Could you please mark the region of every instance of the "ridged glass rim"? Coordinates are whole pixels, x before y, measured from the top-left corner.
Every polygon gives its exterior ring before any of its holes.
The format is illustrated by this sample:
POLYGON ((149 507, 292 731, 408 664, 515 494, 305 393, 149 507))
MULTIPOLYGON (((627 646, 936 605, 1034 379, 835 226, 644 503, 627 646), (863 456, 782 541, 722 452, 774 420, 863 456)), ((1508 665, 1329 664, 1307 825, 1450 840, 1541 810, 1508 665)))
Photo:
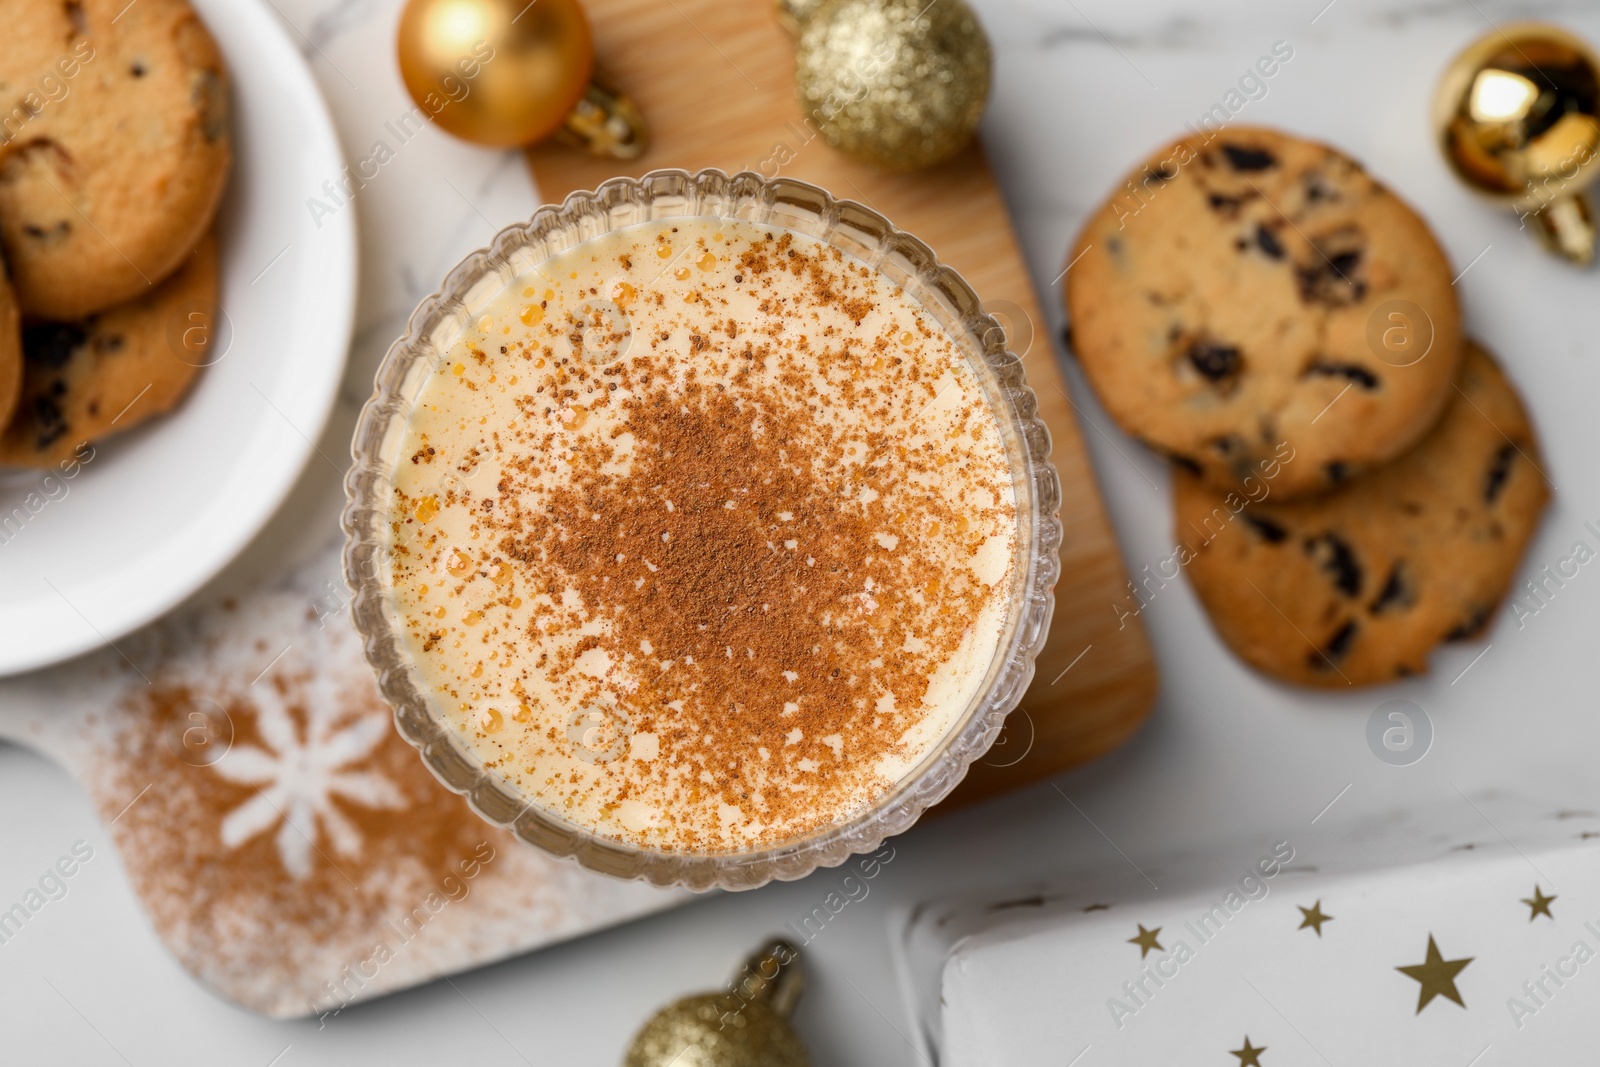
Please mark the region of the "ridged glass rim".
POLYGON ((983 309, 974 289, 920 240, 896 228, 880 213, 800 180, 709 170, 655 170, 637 179, 614 178, 498 231, 490 245, 464 258, 411 315, 404 335, 388 349, 354 431, 341 524, 346 536, 343 560, 355 624, 381 691, 394 710, 397 728, 444 786, 466 797, 474 812, 540 849, 609 875, 698 890, 755 888, 774 879, 793 880, 877 848, 885 838, 904 831, 960 782, 972 762, 987 751, 1028 686, 1053 613, 1061 536, 1059 479, 1049 458, 1050 436, 1001 324, 983 309), (414 673, 388 607, 385 567, 393 461, 427 364, 436 362, 489 298, 558 251, 626 226, 661 218, 735 218, 808 234, 857 258, 898 283, 951 333, 966 340, 977 376, 1001 427, 1012 471, 1017 515, 1017 560, 1005 627, 982 688, 958 721, 907 777, 869 808, 774 847, 710 853, 648 849, 594 833, 520 796, 502 779, 478 766, 463 739, 436 716, 414 673))

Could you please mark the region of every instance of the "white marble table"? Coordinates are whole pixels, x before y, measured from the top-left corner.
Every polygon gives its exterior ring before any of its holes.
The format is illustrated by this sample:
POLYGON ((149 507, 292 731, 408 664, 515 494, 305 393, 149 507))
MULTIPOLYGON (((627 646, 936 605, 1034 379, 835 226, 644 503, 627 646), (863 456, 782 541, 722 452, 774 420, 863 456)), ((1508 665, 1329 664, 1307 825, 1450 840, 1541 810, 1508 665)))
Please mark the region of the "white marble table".
MULTIPOLYGON (((890 907, 983 886, 1027 883, 1070 868, 1094 870, 1109 896, 1138 876, 1127 862, 1215 839, 1276 840, 1321 817, 1353 826, 1500 785, 1565 805, 1600 802, 1591 765, 1600 730, 1588 699, 1597 670, 1588 637, 1600 626, 1600 580, 1583 572, 1522 628, 1502 615, 1487 641, 1441 652, 1433 676, 1377 693, 1310 695, 1277 687, 1244 670, 1219 646, 1183 583, 1170 584, 1144 612, 1166 680, 1153 722, 1127 750, 1051 783, 925 825, 895 842, 895 861, 808 945, 813 981, 799 1015, 817 1064, 916 1063, 887 948, 890 907), (1402 769, 1374 759, 1363 737, 1369 711, 1395 695, 1423 705, 1438 731, 1431 754, 1402 769)), ((1501 352, 1538 418, 1559 497, 1530 555, 1535 568, 1560 558, 1600 511, 1600 476, 1592 471, 1600 430, 1591 414, 1600 379, 1590 340, 1600 325, 1595 276, 1565 269, 1452 183, 1427 141, 1426 107, 1434 79, 1451 53, 1497 18, 1550 16, 1600 40, 1600 9, 1590 0, 1477 0, 1228 0, 1199 9, 1176 0, 976 0, 997 48, 998 82, 984 132, 1037 278, 1048 282, 1077 223, 1129 161, 1209 108, 1274 41, 1289 41, 1295 55, 1237 119, 1280 124, 1343 144, 1427 213, 1459 268, 1470 329, 1501 352)), ((88 841, 98 856, 20 937, 0 947, 0 1017, 7 1062, 283 1065, 357 1062, 612 1065, 638 1021, 664 1000, 714 984, 761 938, 814 909, 840 878, 836 871, 746 895, 705 899, 678 911, 354 1009, 329 1022, 270 1023, 215 1000, 180 971, 149 932, 90 805, 61 771, 19 748, 0 748, 0 901, 10 902, 76 841, 88 841)), ((361 196, 362 276, 357 335, 341 409, 320 444, 340 456, 377 360, 418 298, 462 255, 539 202, 519 157, 469 149, 429 130, 403 149, 361 196)), ((354 159, 368 154, 384 123, 408 109, 391 60, 395 0, 275 0, 280 13, 300 36, 354 159)), ((1169 552, 1163 467, 1113 431, 1078 381, 1080 404, 1105 433, 1086 430, 1131 570, 1169 552)), ((290 515, 281 518, 221 582, 244 584, 322 548, 337 531, 301 528, 290 515)), ((338 493, 331 470, 313 463, 291 509, 338 493)))

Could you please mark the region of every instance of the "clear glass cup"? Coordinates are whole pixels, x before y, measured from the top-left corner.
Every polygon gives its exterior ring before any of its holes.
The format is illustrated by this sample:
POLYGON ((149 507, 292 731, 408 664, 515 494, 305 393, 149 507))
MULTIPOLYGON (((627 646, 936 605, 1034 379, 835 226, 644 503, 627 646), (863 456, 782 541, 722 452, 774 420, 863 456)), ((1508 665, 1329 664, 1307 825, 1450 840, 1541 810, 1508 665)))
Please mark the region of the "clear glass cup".
POLYGON ((388 350, 355 431, 346 489, 344 570, 354 593, 353 615, 382 692, 395 710, 397 726, 438 778, 488 820, 546 851, 606 874, 698 889, 742 889, 799 877, 877 848, 886 837, 903 832, 959 782, 972 762, 988 749, 1027 688, 1053 612, 1061 536, 1058 474, 1049 460, 1050 439, 1018 357, 1007 350, 1004 330, 962 276, 940 264, 930 248, 860 203, 836 200, 820 187, 788 178, 768 179, 746 172, 659 170, 636 179, 616 178, 500 231, 489 247, 466 258, 412 314, 405 335, 388 350), (538 805, 482 766, 433 708, 408 659, 389 602, 387 545, 393 472, 413 401, 453 343, 499 291, 562 249, 649 219, 696 217, 744 219, 806 234, 856 257, 900 285, 964 346, 1000 428, 1010 462, 1016 503, 1016 558, 1005 626, 983 684, 967 710, 913 770, 870 807, 778 845, 741 851, 693 852, 645 848, 596 834, 538 805))

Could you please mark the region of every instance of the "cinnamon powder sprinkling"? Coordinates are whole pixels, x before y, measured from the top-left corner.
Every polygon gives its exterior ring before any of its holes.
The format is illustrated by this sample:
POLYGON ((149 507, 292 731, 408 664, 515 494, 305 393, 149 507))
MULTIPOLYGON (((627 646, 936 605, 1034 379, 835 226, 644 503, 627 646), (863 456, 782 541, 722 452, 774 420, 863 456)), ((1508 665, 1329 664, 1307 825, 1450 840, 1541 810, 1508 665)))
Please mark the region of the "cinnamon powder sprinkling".
MULTIPOLYGON (((389 710, 354 658, 324 669, 340 679, 314 679, 304 670, 277 669, 254 685, 223 669, 211 677, 176 668, 152 671, 152 685, 133 685, 118 713, 127 724, 102 783, 126 867, 152 920, 181 961, 208 982, 270 1015, 310 1012, 346 972, 386 938, 396 953, 407 952, 402 936, 414 936, 431 918, 423 906, 430 894, 463 896, 501 877, 493 861, 520 847, 508 834, 484 824, 438 785, 392 727, 389 710), (266 754, 293 762, 296 751, 279 751, 287 741, 315 758, 319 735, 311 720, 320 715, 330 720, 329 738, 344 738, 348 750, 328 763, 346 782, 371 786, 367 792, 329 792, 322 810, 301 808, 299 794, 280 792, 269 775, 239 774, 238 769, 266 754), (230 822, 263 803, 277 806, 282 815, 230 838, 230 822), (263 728, 271 708, 288 724, 290 734, 263 728), (364 736, 352 749, 347 743, 353 729, 364 736), (303 854, 302 867, 285 859, 294 852, 303 854)), ((263 660, 280 650, 260 641, 249 658, 263 660)), ((363 982, 345 987, 342 997, 365 993, 363 982)))
POLYGON ((472 741, 487 765, 541 804, 602 833, 660 847, 711 850, 773 844, 846 816, 879 798, 957 722, 989 667, 1010 591, 1015 518, 1010 473, 997 427, 961 349, 921 308, 878 273, 812 240, 751 224, 680 222, 635 228, 572 252, 514 291, 551 285, 545 318, 532 327, 495 313, 445 361, 469 369, 431 382, 403 446, 394 504, 393 591, 402 623, 441 709, 472 741))
POLYGON ((83 723, 76 771, 92 792, 152 926, 180 963, 225 997, 272 1017, 315 1014, 659 907, 631 886, 546 857, 485 822, 437 782, 394 728, 392 712, 378 691, 348 616, 317 581, 337 571, 337 551, 314 555, 288 582, 250 591, 241 601, 179 614, 121 642, 103 687, 89 690, 107 700, 107 713, 83 723))

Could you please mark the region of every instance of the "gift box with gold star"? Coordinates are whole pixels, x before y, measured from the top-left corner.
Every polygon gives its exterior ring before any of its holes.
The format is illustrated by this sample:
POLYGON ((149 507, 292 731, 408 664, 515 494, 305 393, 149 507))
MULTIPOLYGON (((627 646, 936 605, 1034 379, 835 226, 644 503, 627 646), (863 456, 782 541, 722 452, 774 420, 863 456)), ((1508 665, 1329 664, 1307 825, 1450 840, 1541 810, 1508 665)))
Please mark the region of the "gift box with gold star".
POLYGON ((1600 999, 1600 940, 1600 814, 1488 794, 1453 809, 1397 813, 1392 822, 1326 830, 1313 826, 1275 840, 1221 843, 1180 856, 1128 858, 1127 878, 1110 877, 1102 870, 1057 883, 922 905, 902 915, 894 937, 918 1041, 929 1060, 950 1067, 1188 1063, 1236 1067, 1285 1067, 1298 1064, 1417 1064, 1564 1063, 1592 1030, 1600 999))

